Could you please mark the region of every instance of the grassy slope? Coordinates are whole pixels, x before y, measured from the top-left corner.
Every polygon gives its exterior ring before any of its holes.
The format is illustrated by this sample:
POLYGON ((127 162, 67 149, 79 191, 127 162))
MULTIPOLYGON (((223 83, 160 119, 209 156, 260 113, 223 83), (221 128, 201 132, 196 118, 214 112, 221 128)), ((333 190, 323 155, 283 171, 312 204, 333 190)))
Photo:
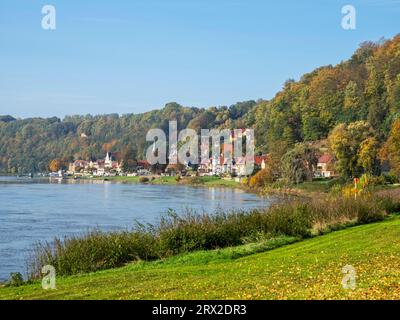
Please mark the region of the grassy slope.
MULTIPOLYGON (((352 299, 400 299, 400 217, 395 217, 383 222, 355 227, 261 253, 249 255, 239 258, 249 252, 265 250, 265 245, 247 246, 208 252, 199 252, 179 257, 174 257, 163 262, 133 264, 122 268, 91 274, 58 279, 56 291, 44 291, 36 284, 15 288, 0 288, 0 299, 36 299, 40 298, 61 299, 229 299, 352 299), (342 274, 340 269, 348 263, 357 269, 357 289, 353 291, 345 291, 341 285, 342 274)), ((295 239, 282 238, 277 245, 291 242, 295 239)))

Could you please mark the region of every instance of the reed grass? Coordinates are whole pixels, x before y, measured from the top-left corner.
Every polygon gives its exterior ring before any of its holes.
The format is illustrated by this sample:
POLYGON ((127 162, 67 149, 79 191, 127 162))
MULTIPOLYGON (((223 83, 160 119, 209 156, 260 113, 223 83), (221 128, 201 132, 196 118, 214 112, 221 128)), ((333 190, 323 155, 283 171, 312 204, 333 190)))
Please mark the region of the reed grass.
POLYGON ((39 278, 43 265, 51 265, 55 267, 58 275, 71 275, 118 267, 127 263, 144 260, 149 261, 166 258, 175 255, 200 250, 208 250, 235 246, 254 241, 260 238, 269 239, 285 236, 303 239, 352 225, 363 224, 382 220, 389 214, 400 211, 400 191, 388 191, 375 194, 365 194, 356 199, 329 195, 318 199, 284 200, 266 209, 259 210, 226 212, 219 210, 211 214, 199 213, 188 210, 180 216, 171 210, 155 225, 136 223, 132 230, 117 232, 106 232, 95 230, 74 237, 58 238, 51 242, 37 243, 28 261, 29 279, 39 278))

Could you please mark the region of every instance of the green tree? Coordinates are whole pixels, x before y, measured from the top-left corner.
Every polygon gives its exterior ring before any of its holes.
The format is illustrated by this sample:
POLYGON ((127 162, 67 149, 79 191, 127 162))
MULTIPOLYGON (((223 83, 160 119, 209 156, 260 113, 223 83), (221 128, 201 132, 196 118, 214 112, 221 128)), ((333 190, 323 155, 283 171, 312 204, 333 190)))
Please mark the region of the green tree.
POLYGON ((123 149, 121 153, 122 169, 125 172, 132 172, 137 166, 137 164, 136 153, 132 144, 131 143, 126 146, 123 149))
POLYGON ((318 160, 317 154, 317 150, 304 143, 300 143, 295 145, 295 147, 286 153, 282 158, 282 169, 283 177, 291 183, 297 184, 301 183, 305 181, 311 181, 313 176, 314 169, 317 164, 318 160))
POLYGON ((360 95, 359 95, 357 83, 351 80, 346 87, 344 94, 344 101, 343 105, 344 111, 344 122, 350 122, 358 120, 366 117, 362 108, 361 99, 360 95))
POLYGON ((389 98, 390 107, 391 111, 393 114, 397 114, 400 113, 400 74, 398 74, 390 89, 389 98))
MULTIPOLYGON (((343 177, 347 178, 360 175, 363 171, 363 167, 359 163, 358 159, 360 148, 363 142, 369 138, 373 137, 374 132, 370 124, 365 121, 358 121, 348 124, 340 124, 333 129, 328 138, 330 148, 336 159, 336 169, 343 177)), ((364 147, 368 146, 367 141, 364 146, 364 147)))
POLYGON ((380 172, 380 162, 378 158, 379 148, 379 143, 375 137, 369 137, 362 142, 359 149, 358 154, 358 165, 363 168, 364 173, 366 173, 374 175, 378 175, 380 172))
POLYGON ((392 170, 396 175, 400 176, 400 119, 398 119, 393 123, 390 134, 385 144, 380 152, 381 159, 389 161, 392 170))
POLYGON ((386 90, 384 84, 383 75, 380 71, 379 61, 370 61, 366 64, 369 71, 369 78, 366 84, 366 96, 368 100, 369 104, 368 119, 369 123, 376 129, 381 129, 383 124, 384 120, 388 113, 388 106, 384 95, 386 90))

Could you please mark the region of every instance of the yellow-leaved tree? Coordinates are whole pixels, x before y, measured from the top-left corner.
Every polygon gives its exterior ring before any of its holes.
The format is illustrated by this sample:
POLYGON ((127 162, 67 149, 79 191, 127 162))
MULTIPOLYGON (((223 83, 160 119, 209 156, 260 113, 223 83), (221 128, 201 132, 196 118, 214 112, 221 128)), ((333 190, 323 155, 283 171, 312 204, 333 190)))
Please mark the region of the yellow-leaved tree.
POLYGON ((52 172, 56 172, 60 170, 61 166, 61 161, 58 159, 52 159, 54 160, 50 161, 49 166, 49 170, 52 172))
POLYGON ((388 138, 380 153, 381 158, 388 161, 391 167, 393 173, 400 176, 400 119, 397 119, 393 124, 388 138))

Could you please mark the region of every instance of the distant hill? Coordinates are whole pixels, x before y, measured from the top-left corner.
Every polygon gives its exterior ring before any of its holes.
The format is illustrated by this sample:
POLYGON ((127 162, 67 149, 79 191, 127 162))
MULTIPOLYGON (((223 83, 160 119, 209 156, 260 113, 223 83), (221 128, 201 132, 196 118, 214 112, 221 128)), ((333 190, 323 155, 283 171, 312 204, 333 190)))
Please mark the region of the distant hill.
POLYGON ((8 122, 15 121, 17 120, 13 117, 9 115, 0 115, 0 122, 8 122))

